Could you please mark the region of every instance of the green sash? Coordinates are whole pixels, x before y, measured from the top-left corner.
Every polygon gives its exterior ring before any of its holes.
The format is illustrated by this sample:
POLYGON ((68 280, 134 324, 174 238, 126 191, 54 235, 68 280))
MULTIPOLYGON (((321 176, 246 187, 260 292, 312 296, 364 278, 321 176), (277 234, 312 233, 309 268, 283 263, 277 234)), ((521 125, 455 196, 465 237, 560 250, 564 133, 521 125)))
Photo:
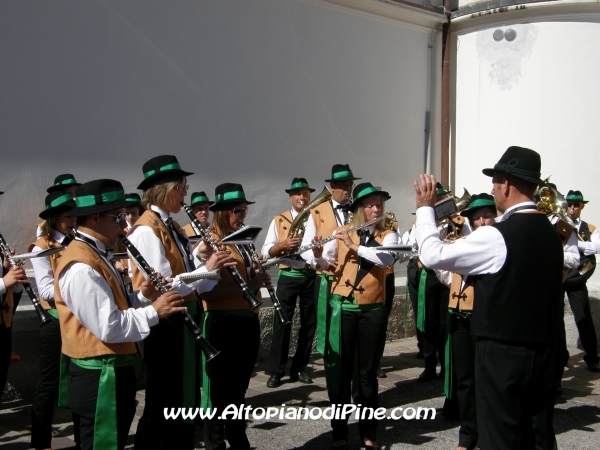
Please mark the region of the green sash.
POLYGON ((58 407, 65 408, 70 408, 68 397, 68 389, 67 385, 68 381, 68 371, 71 358, 61 352, 60 357, 60 367, 59 384, 58 403, 58 407))
POLYGON ((342 303, 345 297, 334 293, 329 300, 329 304, 331 308, 331 315, 329 323, 329 328, 326 357, 326 375, 327 389, 335 394, 339 394, 341 367, 341 358, 342 346, 341 342, 342 320, 342 303))
POLYGON ((56 308, 52 308, 45 311, 54 318, 58 320, 59 319, 58 312, 56 308))
POLYGON ((416 325, 417 329, 422 332, 425 332, 426 309, 426 288, 427 272, 425 269, 421 269, 421 273, 419 282, 418 293, 418 301, 417 310, 416 325))
POLYGON ((279 270, 278 276, 282 275, 299 278, 313 278, 316 276, 316 272, 311 269, 284 268, 279 270))
POLYGON ((329 308, 329 300, 330 296, 329 287, 329 282, 333 281, 333 277, 325 274, 319 274, 317 275, 319 282, 319 292, 317 298, 317 328, 316 332, 317 336, 316 349, 321 355, 326 356, 325 350, 326 348, 326 342, 328 333, 327 329, 329 308))
POLYGON ((445 368, 444 393, 447 398, 451 398, 452 394, 452 372, 453 368, 452 357, 452 333, 450 332, 452 316, 452 309, 448 309, 446 323, 445 350, 445 368))
MULTIPOLYGON (((208 411, 212 410, 212 405, 210 391, 210 378, 207 365, 206 356, 202 352, 202 390, 201 403, 200 407, 205 411, 208 411)), ((213 311, 205 311, 204 315, 204 319, 202 329, 202 334, 205 339, 209 340, 211 333, 211 326, 213 311)))
POLYGON ((94 448, 111 449, 118 449, 117 432, 116 378, 115 371, 115 367, 133 366, 135 359, 134 355, 110 355, 84 359, 71 358, 71 362, 76 365, 85 369, 96 370, 101 370, 98 389, 98 393, 94 426, 94 448))

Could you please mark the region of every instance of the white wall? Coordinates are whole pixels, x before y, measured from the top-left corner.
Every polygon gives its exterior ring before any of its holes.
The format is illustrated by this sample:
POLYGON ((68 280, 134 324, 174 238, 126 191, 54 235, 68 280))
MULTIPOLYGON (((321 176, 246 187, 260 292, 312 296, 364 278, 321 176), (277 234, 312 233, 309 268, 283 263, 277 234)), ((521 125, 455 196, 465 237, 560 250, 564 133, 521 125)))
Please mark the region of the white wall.
MULTIPOLYGON (((80 182, 103 177, 119 179, 130 192, 142 179, 141 164, 151 157, 166 153, 177 155, 184 169, 197 173, 188 179, 192 190, 206 190, 212 198, 216 184, 241 181, 249 199, 256 201, 247 222, 267 227, 271 216, 289 205, 284 190, 295 176, 304 176, 319 192, 334 163, 349 163, 356 175, 390 191, 393 197, 388 206, 397 213, 403 228, 409 225, 414 204, 411 180, 422 171, 425 145, 424 124, 429 101, 428 75, 430 28, 314 0, 133 1, 48 1, 4 0, 0 17, 0 118, 1 151, 0 189, 7 192, 0 200, 0 231, 21 250, 32 240, 38 213, 42 210, 45 191, 57 173, 71 172, 80 182)), ((439 33, 432 38, 435 61, 431 69, 431 79, 439 80, 439 33)), ((439 127, 438 110, 434 111, 434 130, 439 127)), ((433 149, 439 147, 438 135, 434 133, 433 149)))

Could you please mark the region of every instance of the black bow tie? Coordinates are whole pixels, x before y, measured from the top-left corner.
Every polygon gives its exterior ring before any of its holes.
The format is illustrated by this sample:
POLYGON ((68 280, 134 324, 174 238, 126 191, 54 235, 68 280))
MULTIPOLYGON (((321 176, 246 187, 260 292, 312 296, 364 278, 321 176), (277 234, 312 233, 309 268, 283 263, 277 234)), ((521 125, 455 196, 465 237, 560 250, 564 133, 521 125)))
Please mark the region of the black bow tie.
POLYGON ((171 218, 173 217, 169 217, 165 220, 165 224, 168 226, 172 226, 173 219, 171 218))
POLYGON ((350 209, 350 203, 345 203, 347 204, 340 204, 336 206, 336 209, 346 212, 348 212, 350 209))

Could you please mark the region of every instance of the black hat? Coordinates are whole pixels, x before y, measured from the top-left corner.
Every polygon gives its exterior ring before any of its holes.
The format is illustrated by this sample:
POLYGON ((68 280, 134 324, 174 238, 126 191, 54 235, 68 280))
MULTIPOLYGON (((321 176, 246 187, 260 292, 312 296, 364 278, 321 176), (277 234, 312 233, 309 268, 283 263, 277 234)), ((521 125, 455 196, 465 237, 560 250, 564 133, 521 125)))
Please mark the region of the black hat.
POLYGON ((71 186, 78 186, 82 184, 77 182, 72 174, 61 174, 55 178, 53 186, 49 187, 47 190, 48 193, 57 192, 62 192, 67 188, 71 186))
POLYGON ((586 204, 590 201, 585 201, 583 195, 581 191, 575 190, 577 191, 569 190, 567 194, 566 199, 568 202, 580 202, 586 204))
POLYGON ((494 197, 491 195, 486 193, 482 193, 477 195, 473 195, 471 198, 467 209, 460 212, 460 215, 465 217, 469 215, 476 210, 485 207, 490 207, 494 209, 496 208, 494 197))
POLYGON ((120 182, 109 179, 101 179, 88 182, 76 187, 75 198, 76 208, 71 211, 72 215, 77 216, 84 216, 101 213, 115 209, 128 207, 131 203, 126 200, 123 187, 120 182))
POLYGON ((77 206, 70 193, 58 192, 53 192, 47 195, 45 199, 45 210, 40 213, 39 217, 46 220, 50 217, 63 214, 71 210, 77 206))
POLYGON ((204 191, 199 191, 201 192, 196 192, 192 193, 191 200, 191 206, 198 203, 209 203, 209 205, 211 205, 215 203, 215 202, 209 200, 208 196, 206 195, 204 191))
POLYGON ((384 191, 378 189, 368 182, 358 184, 353 191, 353 201, 350 207, 351 211, 355 211, 359 205, 360 201, 364 198, 368 196, 373 194, 377 194, 381 196, 385 200, 389 200, 391 197, 388 192, 384 191))
POLYGON ((326 179, 325 182, 348 181, 357 180, 362 178, 354 177, 352 172, 350 169, 348 164, 335 164, 331 170, 332 176, 331 174, 331 179, 326 179))
POLYGON ((176 157, 172 155, 161 155, 148 160, 143 166, 144 179, 137 188, 141 190, 145 190, 157 184, 176 180, 184 176, 192 175, 193 173, 183 171, 180 166, 176 157))
POLYGON ((129 206, 142 205, 142 201, 140 195, 136 193, 128 193, 126 194, 125 195, 125 199, 130 203, 126 206, 129 206))
POLYGON ((290 193, 297 190, 304 189, 308 189, 311 193, 315 191, 315 189, 310 188, 309 184, 305 178, 294 178, 291 184, 291 185, 290 189, 285 189, 285 192, 289 194, 290 193))
POLYGON ((511 146, 504 153, 497 164, 492 168, 482 169, 484 175, 491 177, 495 171, 501 172, 524 180, 537 185, 541 185, 545 183, 540 179, 541 173, 541 158, 539 154, 533 150, 516 146, 511 146))
POLYGON ((209 209, 214 212, 230 209, 231 204, 244 202, 248 204, 256 203, 247 200, 241 184, 229 183, 225 183, 215 187, 215 202, 209 209))

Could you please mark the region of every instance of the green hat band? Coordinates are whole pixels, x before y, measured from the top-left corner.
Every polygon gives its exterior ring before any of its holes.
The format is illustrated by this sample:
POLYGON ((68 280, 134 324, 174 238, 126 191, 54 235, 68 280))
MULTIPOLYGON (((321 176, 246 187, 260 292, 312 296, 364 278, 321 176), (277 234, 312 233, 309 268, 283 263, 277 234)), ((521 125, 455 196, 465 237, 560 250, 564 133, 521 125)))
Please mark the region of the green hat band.
POLYGON ((528 170, 518 169, 517 166, 520 162, 516 159, 511 159, 508 163, 504 164, 495 164, 494 170, 502 172, 508 174, 512 174, 525 176, 529 176, 537 178, 542 174, 528 170))
POLYGON ((206 202, 210 202, 209 201, 208 197, 199 195, 201 196, 197 196, 192 199, 192 205, 196 203, 206 202))
POLYGON ((144 174, 144 178, 147 178, 159 172, 161 172, 169 170, 181 170, 179 163, 172 163, 161 167, 157 170, 151 170, 145 173, 144 174))
POLYGON ((229 200, 246 200, 245 195, 243 191, 235 191, 231 192, 227 192, 223 194, 216 194, 216 200, 217 202, 229 200))
POLYGON ((59 206, 64 203, 70 200, 72 200, 72 198, 70 194, 65 194, 61 196, 52 201, 49 205, 46 205, 46 210, 50 209, 51 208, 59 206))
POLYGON ((290 190, 299 189, 305 188, 310 189, 309 185, 307 183, 301 182, 296 182, 291 185, 290 190))
POLYGON ((357 199, 361 197, 365 196, 372 193, 376 193, 379 192, 375 187, 366 187, 366 188, 360 191, 356 196, 357 199))
POLYGON ((118 190, 101 194, 101 202, 96 202, 97 196, 95 195, 89 195, 77 197, 75 199, 77 207, 86 207, 113 202, 120 200, 124 200, 125 196, 123 190, 118 190))
POLYGON ((448 193, 448 191, 447 191, 442 188, 443 189, 437 189, 436 194, 437 195, 442 196, 440 195, 444 195, 448 193))
POLYGON ((352 172, 348 170, 349 171, 343 171, 337 172, 332 175, 332 177, 334 180, 338 178, 346 177, 351 176, 349 177, 353 177, 353 173, 352 172))
POLYGON ((568 195, 566 198, 567 201, 583 201, 583 195, 568 195))
POLYGON ((486 207, 488 206, 495 207, 495 203, 493 200, 483 199, 476 199, 476 200, 470 203, 468 207, 470 209, 468 210, 473 209, 481 207, 486 207))
POLYGON ((76 180, 74 178, 70 178, 70 179, 63 180, 59 182, 55 183, 55 187, 56 186, 67 184, 76 184, 76 180))

